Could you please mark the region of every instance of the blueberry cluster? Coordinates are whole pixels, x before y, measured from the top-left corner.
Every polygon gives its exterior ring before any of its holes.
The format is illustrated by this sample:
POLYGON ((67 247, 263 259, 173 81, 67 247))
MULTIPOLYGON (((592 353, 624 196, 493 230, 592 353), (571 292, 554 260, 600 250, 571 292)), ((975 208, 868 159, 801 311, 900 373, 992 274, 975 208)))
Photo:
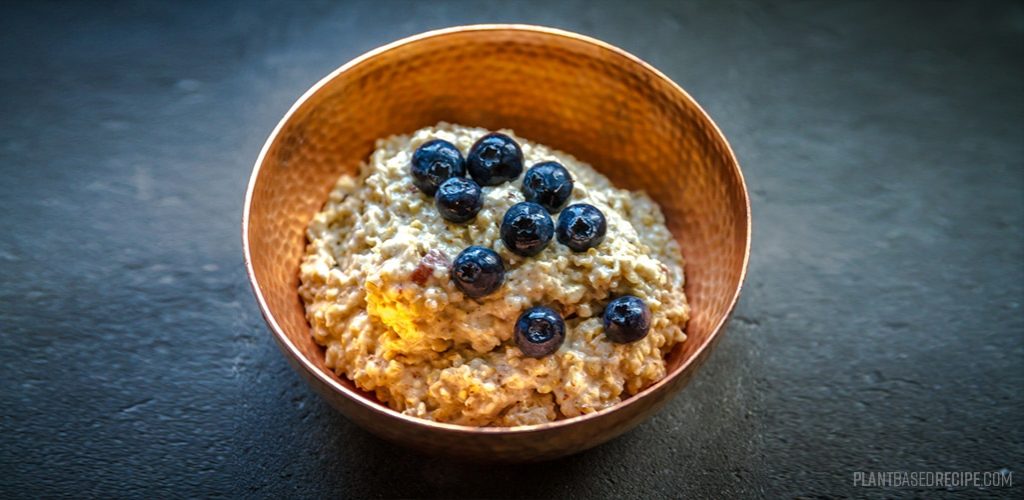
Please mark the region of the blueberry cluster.
MULTIPOLYGON (((449 222, 464 223, 472 220, 483 207, 483 186, 495 186, 517 179, 523 171, 523 154, 519 145, 508 135, 490 132, 473 144, 465 160, 456 146, 447 141, 436 139, 424 143, 413 153, 411 168, 413 184, 426 195, 434 197, 439 214, 449 222)), ((549 161, 536 164, 527 170, 522 183, 522 192, 526 201, 514 205, 505 212, 500 228, 500 237, 510 251, 522 257, 536 256, 545 248, 553 237, 574 252, 583 252, 602 244, 607 230, 606 220, 600 209, 588 204, 567 205, 574 186, 570 172, 557 162, 549 161), (559 212, 557 224, 550 217, 559 212)), ((496 252, 486 247, 470 246, 458 254, 451 267, 451 280, 464 294, 472 298, 481 298, 498 290, 504 281, 504 263, 496 252)), ((513 327, 516 344, 525 356, 537 358, 553 353, 565 340, 565 322, 559 313, 548 307, 536 306, 522 313, 513 327)), ((642 339, 650 328, 650 311, 641 299, 628 295, 613 300, 604 311, 605 335, 614 342, 627 343, 642 339)))
POLYGON ((498 133, 491 133, 484 136, 474 144, 465 160, 456 146, 447 141, 436 139, 424 143, 413 153, 411 169, 414 185, 427 195, 435 197, 435 203, 441 216, 451 222, 462 223, 473 219, 483 206, 483 194, 481 186, 495 186, 518 178, 523 168, 523 154, 518 144, 509 136, 498 133), (471 179, 464 178, 468 170, 471 179))

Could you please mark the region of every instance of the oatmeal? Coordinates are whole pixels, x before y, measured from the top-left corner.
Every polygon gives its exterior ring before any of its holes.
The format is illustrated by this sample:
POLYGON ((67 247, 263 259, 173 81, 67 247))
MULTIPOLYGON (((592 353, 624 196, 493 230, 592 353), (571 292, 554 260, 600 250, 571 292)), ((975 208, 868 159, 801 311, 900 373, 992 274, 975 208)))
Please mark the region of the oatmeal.
POLYGON ((309 223, 307 251, 300 268, 300 291, 315 340, 326 348, 326 365, 399 412, 426 419, 475 426, 506 426, 534 424, 590 413, 609 407, 666 375, 665 353, 686 338, 683 331, 689 312, 684 293, 683 259, 657 205, 643 193, 616 189, 603 175, 567 154, 520 138, 510 131, 489 135, 487 130, 443 123, 406 135, 383 139, 357 175, 340 177, 325 206, 309 223), (467 156, 468 175, 454 170, 438 178, 410 173, 414 155, 436 144, 450 148, 434 151, 435 157, 467 156), (523 175, 496 167, 482 174, 480 166, 491 160, 503 162, 506 155, 520 154, 523 169, 539 166, 523 175), (499 145, 474 157, 473 145, 494 135, 518 144, 516 150, 499 145), (524 190, 537 203, 525 203, 524 190), (447 176, 460 180, 441 184, 447 176))

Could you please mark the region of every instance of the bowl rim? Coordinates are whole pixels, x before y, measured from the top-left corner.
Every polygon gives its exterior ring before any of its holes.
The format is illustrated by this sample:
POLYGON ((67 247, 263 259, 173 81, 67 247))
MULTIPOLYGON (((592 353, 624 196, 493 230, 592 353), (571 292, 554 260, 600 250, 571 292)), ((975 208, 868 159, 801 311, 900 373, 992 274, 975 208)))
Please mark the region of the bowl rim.
POLYGON ((680 86, 663 73, 642 59, 620 48, 592 37, 561 29, 536 25, 511 23, 464 25, 432 30, 406 37, 370 50, 340 66, 318 81, 297 99, 270 133, 255 162, 245 195, 242 220, 242 240, 244 260, 249 283, 255 295, 261 314, 273 333, 278 343, 305 371, 330 388, 356 403, 382 416, 402 420, 409 424, 454 433, 503 435, 530 433, 571 426, 584 421, 598 418, 632 404, 655 392, 683 373, 711 347, 734 311, 744 284, 748 268, 751 242, 751 213, 750 200, 745 180, 737 158, 725 135, 702 107, 680 86), (270 149, 277 139, 280 132, 298 110, 315 94, 340 75, 372 58, 411 43, 458 33, 477 31, 521 31, 551 35, 589 44, 624 58, 640 66, 681 94, 711 126, 723 144, 740 183, 745 213, 745 245, 738 286, 729 301, 729 306, 705 340, 690 357, 674 370, 643 390, 614 405, 595 412, 540 424, 499 427, 482 427, 438 422, 401 413, 378 401, 368 401, 366 397, 346 387, 315 366, 286 335, 270 309, 256 279, 249 242, 249 219, 254 190, 261 168, 270 149))

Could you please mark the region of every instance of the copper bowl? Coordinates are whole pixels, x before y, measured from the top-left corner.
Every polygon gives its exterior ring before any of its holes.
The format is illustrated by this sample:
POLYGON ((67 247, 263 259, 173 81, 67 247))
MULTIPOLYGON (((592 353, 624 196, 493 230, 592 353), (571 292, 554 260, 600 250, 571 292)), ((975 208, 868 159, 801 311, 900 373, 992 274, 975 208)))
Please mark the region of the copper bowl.
POLYGON ((516 461, 544 459, 570 454, 604 442, 630 429, 660 408, 691 379, 713 348, 736 303, 747 267, 751 222, 748 196, 737 160, 719 129, 690 96, 662 73, 625 51, 588 37, 555 29, 518 25, 479 25, 439 30, 407 38, 366 53, 331 73, 299 98, 270 135, 255 164, 246 196, 243 220, 243 247, 248 274, 261 311, 286 357, 315 390, 352 421, 386 439, 432 453, 491 460, 516 461), (326 367, 324 350, 313 342, 297 290, 299 261, 305 247, 305 228, 342 172, 354 172, 373 150, 375 139, 409 132, 442 121, 492 129, 509 128, 521 136, 565 151, 594 166, 620 187, 645 190, 660 205, 686 259, 686 292, 692 308, 687 340, 668 355, 668 376, 640 393, 603 411, 540 425, 480 428, 432 422, 395 412, 326 367))

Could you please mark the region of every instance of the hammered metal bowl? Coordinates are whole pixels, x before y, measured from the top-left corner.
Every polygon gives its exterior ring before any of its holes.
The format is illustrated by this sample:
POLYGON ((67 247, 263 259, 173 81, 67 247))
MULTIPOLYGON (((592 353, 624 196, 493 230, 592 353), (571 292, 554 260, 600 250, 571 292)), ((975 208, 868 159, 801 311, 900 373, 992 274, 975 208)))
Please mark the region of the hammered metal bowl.
POLYGON ((546 459, 577 452, 609 440, 641 422, 687 384, 712 350, 737 301, 747 266, 750 237, 749 200, 737 160, 719 129, 689 95, 659 71, 620 49, 588 37, 555 29, 518 25, 485 25, 453 28, 413 36, 369 52, 335 70, 299 98, 270 135, 255 164, 246 196, 243 220, 243 250, 249 278, 264 317, 286 357, 315 390, 353 422, 389 440, 428 452, 487 460, 520 461, 546 459), (492 129, 509 128, 521 136, 563 150, 594 166, 620 187, 645 190, 660 205, 686 259, 686 291, 693 314, 686 328, 688 340, 668 354, 668 376, 638 394, 604 411, 541 425, 479 428, 433 422, 397 413, 326 368, 324 350, 313 341, 298 292, 298 264, 305 248, 305 228, 342 172, 354 172, 373 150, 376 139, 412 131, 441 121, 492 129))

